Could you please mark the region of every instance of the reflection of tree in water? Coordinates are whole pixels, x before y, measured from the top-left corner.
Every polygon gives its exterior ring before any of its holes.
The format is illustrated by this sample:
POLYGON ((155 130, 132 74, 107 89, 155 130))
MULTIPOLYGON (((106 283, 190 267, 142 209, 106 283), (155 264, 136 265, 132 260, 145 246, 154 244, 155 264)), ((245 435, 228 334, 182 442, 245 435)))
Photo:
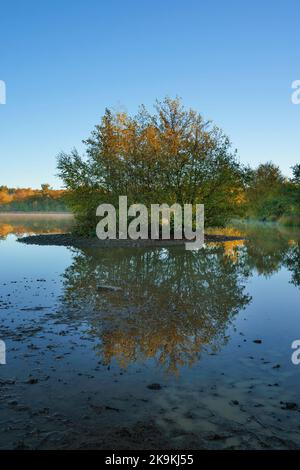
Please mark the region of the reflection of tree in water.
POLYGON ((14 227, 12 225, 5 223, 0 223, 0 241, 1 239, 4 240, 7 236, 8 234, 13 233, 14 227))
POLYGON ((244 292, 244 270, 240 263, 235 263, 228 257, 223 255, 223 247, 218 247, 199 252, 191 252, 177 248, 169 249, 131 250, 125 249, 76 251, 73 263, 65 272, 65 290, 64 303, 80 316, 87 315, 93 331, 100 339, 99 349, 105 363, 109 363, 114 356, 123 368, 132 361, 148 358, 155 358, 169 371, 176 372, 180 366, 193 364, 197 359, 203 346, 208 345, 215 349, 226 341, 226 329, 234 316, 249 303, 250 299, 244 292), (121 290, 112 290, 114 286, 121 290))
POLYGON ((292 278, 291 282, 296 286, 300 287, 300 248, 298 243, 297 243, 290 246, 288 253, 286 257, 285 263, 287 267, 292 273, 292 278))
MULTIPOLYGON (((293 272, 297 269, 297 254, 300 237, 300 233, 299 229, 286 228, 282 226, 267 226, 255 224, 246 226, 246 233, 247 240, 245 241, 244 248, 239 251, 239 257, 244 259, 244 263, 248 266, 249 272, 256 270, 258 274, 268 277, 277 272, 285 265, 292 273, 293 278, 297 279, 297 273, 293 272)), ((293 283, 300 285, 298 275, 298 282, 293 283)), ((298 262, 298 271, 299 269, 299 260, 298 262)))
POLYGON ((36 217, 28 215, 28 216, 13 218, 8 212, 7 216, 1 218, 0 223, 0 239, 6 239, 7 235, 14 234, 17 236, 32 234, 55 233, 64 233, 70 231, 73 225, 73 219, 69 217, 62 217, 60 218, 50 217, 46 215, 44 217, 38 216, 36 217))
POLYGON ((282 239, 276 239, 276 237, 270 238, 259 238, 255 237, 249 239, 246 243, 243 252, 250 273, 254 269, 260 274, 268 277, 280 270, 284 261, 286 255, 289 249, 288 242, 282 239))

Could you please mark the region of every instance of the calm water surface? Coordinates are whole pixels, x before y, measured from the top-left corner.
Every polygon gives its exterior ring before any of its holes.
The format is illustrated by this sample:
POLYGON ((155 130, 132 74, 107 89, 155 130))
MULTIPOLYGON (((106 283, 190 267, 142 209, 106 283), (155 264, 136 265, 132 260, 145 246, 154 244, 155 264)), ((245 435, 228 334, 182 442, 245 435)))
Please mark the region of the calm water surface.
POLYGON ((179 247, 149 249, 93 249, 77 250, 64 247, 24 245, 16 241, 17 236, 29 233, 62 232, 69 230, 73 220, 64 218, 17 218, 6 216, 5 220, 0 219, 0 337, 7 345, 7 365, 0 365, 0 448, 300 448, 300 366, 293 365, 291 343, 300 337, 300 231, 270 226, 242 226, 228 229, 229 233, 244 233, 248 240, 208 246, 199 252, 191 252, 179 247))

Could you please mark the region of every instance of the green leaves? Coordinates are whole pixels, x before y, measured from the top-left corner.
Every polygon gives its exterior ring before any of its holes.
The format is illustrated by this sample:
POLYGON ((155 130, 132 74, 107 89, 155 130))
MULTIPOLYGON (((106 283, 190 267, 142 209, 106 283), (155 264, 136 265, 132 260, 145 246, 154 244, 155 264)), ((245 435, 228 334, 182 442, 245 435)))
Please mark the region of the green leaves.
POLYGON ((160 102, 156 102, 154 114, 150 114, 145 107, 141 107, 137 115, 132 117, 124 113, 115 113, 107 109, 100 124, 96 126, 85 143, 87 148, 85 157, 81 157, 75 149, 69 154, 62 153, 58 157, 58 171, 68 191, 68 201, 74 211, 79 217, 81 226, 85 222, 89 227, 97 206, 103 201, 116 204, 119 195, 127 195, 129 204, 142 203, 149 205, 153 203, 204 203, 207 208, 206 217, 209 224, 224 225, 228 218, 236 214, 239 205, 238 196, 242 187, 242 170, 231 147, 229 140, 218 127, 214 127, 195 111, 184 108, 180 100, 167 98, 160 102))

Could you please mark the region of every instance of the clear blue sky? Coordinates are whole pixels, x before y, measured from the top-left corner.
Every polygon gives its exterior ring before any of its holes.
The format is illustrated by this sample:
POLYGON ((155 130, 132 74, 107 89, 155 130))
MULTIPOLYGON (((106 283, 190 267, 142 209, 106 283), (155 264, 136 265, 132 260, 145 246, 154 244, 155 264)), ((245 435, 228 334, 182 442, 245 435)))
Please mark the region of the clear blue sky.
POLYGON ((58 188, 61 182, 55 177, 56 156, 61 150, 68 151, 74 147, 83 150, 82 141, 99 121, 106 106, 124 109, 133 114, 141 102, 150 107, 156 98, 180 95, 185 104, 198 110, 207 118, 213 119, 230 137, 240 156, 241 161, 252 165, 271 160, 280 166, 285 174, 290 174, 290 166, 300 161, 300 107, 291 103, 291 82, 300 78, 300 0, 205 1, 199 0, 105 0, 12 0, 0 3, 0 80, 5 80, 7 87, 7 105, 0 105, 0 185, 37 187, 45 181, 58 188))

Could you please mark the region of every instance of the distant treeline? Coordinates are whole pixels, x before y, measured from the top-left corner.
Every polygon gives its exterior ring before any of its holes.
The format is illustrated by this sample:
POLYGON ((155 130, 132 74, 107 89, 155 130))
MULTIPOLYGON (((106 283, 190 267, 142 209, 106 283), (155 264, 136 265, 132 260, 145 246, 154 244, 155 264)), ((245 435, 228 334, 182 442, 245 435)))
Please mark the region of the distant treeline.
POLYGON ((0 212, 13 212, 17 211, 28 212, 67 212, 68 210, 67 206, 63 198, 64 192, 63 190, 57 190, 51 189, 50 185, 46 184, 42 184, 41 189, 23 188, 9 188, 6 186, 0 186, 0 212))
MULTIPOLYGON (((271 162, 259 165, 256 169, 246 168, 241 169, 242 175, 236 198, 236 203, 238 207, 238 211, 232 213, 232 217, 237 217, 265 221, 277 221, 285 225, 296 225, 300 226, 300 164, 296 165, 292 168, 293 172, 293 176, 289 178, 282 175, 280 168, 271 162)), ((9 188, 6 186, 0 186, 0 212, 13 212, 17 211, 26 212, 68 212, 69 210, 65 200, 66 190, 54 190, 47 184, 42 184, 41 189, 23 188, 9 188)))
POLYGON ((279 167, 269 161, 268 163, 259 165, 256 169, 246 169, 245 173, 243 195, 244 193, 243 213, 244 217, 264 221, 277 221, 285 225, 300 225, 300 164, 296 164, 292 169, 292 177, 288 178, 283 175, 279 167))

